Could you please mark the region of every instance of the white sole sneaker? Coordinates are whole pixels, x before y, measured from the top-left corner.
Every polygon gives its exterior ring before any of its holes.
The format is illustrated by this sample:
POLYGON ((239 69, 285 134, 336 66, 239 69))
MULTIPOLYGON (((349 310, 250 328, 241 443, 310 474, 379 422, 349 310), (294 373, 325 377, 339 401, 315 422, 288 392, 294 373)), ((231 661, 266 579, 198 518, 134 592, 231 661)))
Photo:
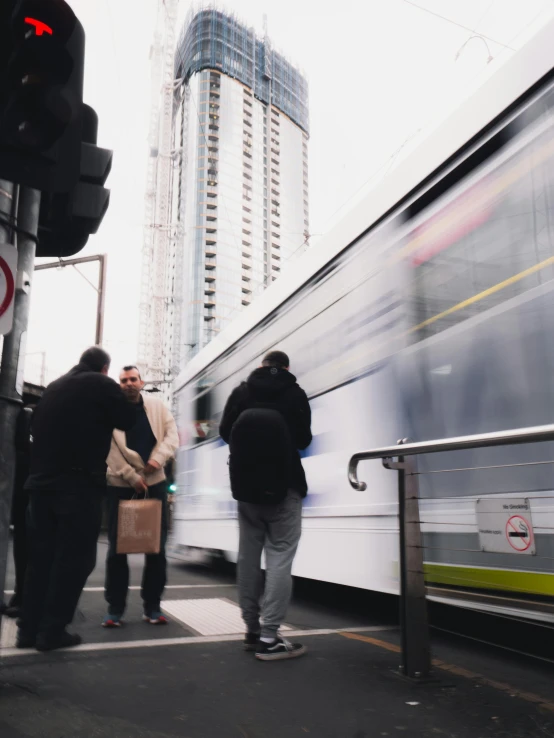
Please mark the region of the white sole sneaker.
POLYGON ((264 661, 273 661, 297 658, 306 654, 308 649, 303 645, 298 648, 290 650, 280 650, 273 653, 261 653, 257 652, 255 655, 256 659, 264 661))
POLYGON ((167 618, 163 615, 162 615, 158 618, 151 618, 151 617, 147 615, 143 615, 143 621, 153 625, 167 625, 169 622, 167 618))

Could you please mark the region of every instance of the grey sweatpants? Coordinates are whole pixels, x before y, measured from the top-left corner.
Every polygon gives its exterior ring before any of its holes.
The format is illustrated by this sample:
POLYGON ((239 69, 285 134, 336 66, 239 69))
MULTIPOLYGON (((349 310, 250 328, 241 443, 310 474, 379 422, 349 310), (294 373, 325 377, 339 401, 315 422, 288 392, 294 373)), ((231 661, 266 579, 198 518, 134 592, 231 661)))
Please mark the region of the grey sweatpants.
POLYGON ((255 633, 261 632, 262 637, 275 638, 279 628, 285 618, 292 591, 291 568, 301 535, 302 501, 300 494, 290 489, 287 496, 280 505, 268 506, 238 502, 240 536, 238 566, 239 603, 248 632, 255 633), (261 557, 265 549, 266 567, 265 591, 260 613, 260 603, 263 587, 263 576, 261 568, 261 557), (260 628, 260 615, 263 624, 260 628))

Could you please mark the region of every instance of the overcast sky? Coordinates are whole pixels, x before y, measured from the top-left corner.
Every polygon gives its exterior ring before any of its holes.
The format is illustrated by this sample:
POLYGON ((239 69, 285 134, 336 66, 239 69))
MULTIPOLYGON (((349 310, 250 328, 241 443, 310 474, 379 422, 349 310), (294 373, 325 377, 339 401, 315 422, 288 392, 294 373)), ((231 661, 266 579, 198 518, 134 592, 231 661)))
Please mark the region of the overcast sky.
MULTIPOLYGON (((304 69, 310 83, 310 230, 317 249, 317 235, 326 231, 386 173, 392 155, 409 137, 439 119, 519 47, 554 12, 554 0, 422 0, 416 3, 401 0, 281 0, 243 0, 225 5, 261 30, 263 12, 267 13, 270 36, 278 47, 304 69), (487 39, 473 37, 477 32, 487 39)), ((69 0, 87 32, 85 101, 96 109, 100 118, 99 145, 114 149, 114 165, 108 184, 112 192, 111 206, 99 231, 80 255, 108 254, 108 288, 106 306, 105 346, 112 354, 115 373, 120 365, 136 361, 144 196, 150 104, 150 48, 157 15, 158 0, 69 0)), ((39 379, 42 352, 46 352, 48 382, 72 365, 79 352, 94 342, 95 292, 84 276, 93 282, 97 277, 96 265, 86 265, 80 274, 69 268, 36 272, 28 344, 27 380, 39 379)), ((181 0, 180 14, 183 19, 191 3, 181 0)))

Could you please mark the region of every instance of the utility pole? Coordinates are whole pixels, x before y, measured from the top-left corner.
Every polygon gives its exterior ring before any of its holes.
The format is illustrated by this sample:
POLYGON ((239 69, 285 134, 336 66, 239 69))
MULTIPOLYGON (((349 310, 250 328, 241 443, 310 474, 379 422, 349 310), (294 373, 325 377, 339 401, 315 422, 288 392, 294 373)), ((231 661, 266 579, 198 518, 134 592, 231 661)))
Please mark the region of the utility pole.
MULTIPOLYGON (((0 180, 0 213, 5 220, 6 214, 15 215, 14 225, 18 234, 17 241, 18 250, 17 283, 12 330, 4 338, 0 377, 0 597, 3 597, 6 570, 13 485, 15 473, 15 430, 17 417, 22 407, 23 383, 23 368, 25 356, 25 345, 29 315, 31 278, 33 273, 40 207, 40 191, 25 187, 17 187, 0 180), (19 203, 15 212, 16 194, 19 193, 19 203)), ((0 228, 0 240, 6 243, 9 229, 2 224, 0 228)))
POLYGON ((39 271, 53 268, 57 269, 72 266, 76 269, 79 264, 87 263, 99 261, 99 273, 98 288, 91 282, 80 271, 79 273, 91 286, 96 291, 98 296, 97 303, 97 311, 95 335, 95 344, 101 346, 103 341, 105 304, 107 269, 107 254, 100 254, 91 256, 72 259, 67 259, 39 265, 35 267, 35 271, 39 271))

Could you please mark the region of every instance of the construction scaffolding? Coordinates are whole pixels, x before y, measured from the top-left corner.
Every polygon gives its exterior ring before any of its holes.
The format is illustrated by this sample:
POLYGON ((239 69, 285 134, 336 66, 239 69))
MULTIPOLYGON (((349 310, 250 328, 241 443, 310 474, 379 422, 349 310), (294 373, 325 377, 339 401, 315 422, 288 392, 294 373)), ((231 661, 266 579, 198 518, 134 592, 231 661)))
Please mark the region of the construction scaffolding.
POLYGON ((148 171, 145 201, 145 225, 142 270, 138 364, 144 379, 162 391, 166 399, 170 399, 171 384, 178 374, 187 355, 183 308, 186 275, 185 232, 186 178, 180 175, 187 169, 187 136, 190 107, 186 102, 190 93, 189 81, 194 74, 203 70, 216 70, 245 84, 269 110, 273 106, 284 113, 308 136, 308 84, 301 70, 272 47, 266 32, 260 36, 236 15, 212 3, 199 3, 190 8, 176 45, 179 0, 158 0, 157 22, 151 54, 152 76, 148 171))
POLYGON ((284 113, 307 134, 309 129, 308 100, 308 83, 302 70, 271 45, 267 33, 259 35, 234 13, 224 10, 217 4, 199 4, 190 9, 178 41, 175 54, 175 78, 186 84, 193 74, 204 69, 218 70, 250 87, 257 98, 266 104, 272 104, 284 113))
POLYGON ((171 193, 173 160, 175 155, 172 149, 172 126, 174 91, 174 64, 175 30, 177 22, 178 0, 158 0, 157 21, 151 53, 151 113, 149 131, 149 152, 145 201, 145 223, 142 264, 138 365, 145 380, 159 386, 167 395, 172 377, 171 352, 166 339, 168 305, 172 304, 174 292, 168 281, 168 264, 175 255, 175 235, 171 223, 171 193))

